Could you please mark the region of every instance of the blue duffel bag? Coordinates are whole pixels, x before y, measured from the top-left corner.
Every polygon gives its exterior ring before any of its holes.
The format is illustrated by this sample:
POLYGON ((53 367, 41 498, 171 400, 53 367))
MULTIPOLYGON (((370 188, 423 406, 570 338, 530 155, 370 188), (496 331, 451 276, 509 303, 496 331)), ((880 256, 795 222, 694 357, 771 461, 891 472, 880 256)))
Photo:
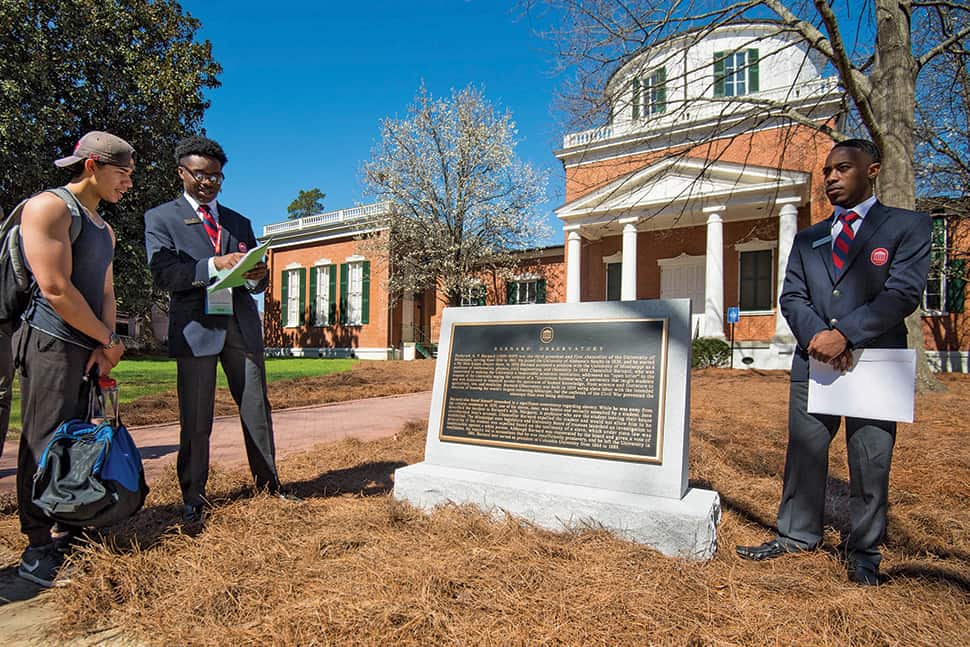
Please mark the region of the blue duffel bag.
POLYGON ((131 436, 117 416, 95 423, 76 419, 61 423, 41 456, 33 481, 32 495, 34 504, 53 520, 74 526, 101 527, 114 524, 133 516, 143 505, 148 492, 140 454, 131 436))

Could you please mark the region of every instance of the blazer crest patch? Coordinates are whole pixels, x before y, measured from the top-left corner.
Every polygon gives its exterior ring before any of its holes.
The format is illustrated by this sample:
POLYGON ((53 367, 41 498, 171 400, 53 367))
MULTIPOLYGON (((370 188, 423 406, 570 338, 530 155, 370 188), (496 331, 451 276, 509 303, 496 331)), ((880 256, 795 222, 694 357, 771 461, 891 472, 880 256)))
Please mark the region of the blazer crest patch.
POLYGON ((870 261, 872 265, 879 266, 885 265, 889 259, 889 254, 886 248, 881 247, 873 250, 870 255, 870 261))

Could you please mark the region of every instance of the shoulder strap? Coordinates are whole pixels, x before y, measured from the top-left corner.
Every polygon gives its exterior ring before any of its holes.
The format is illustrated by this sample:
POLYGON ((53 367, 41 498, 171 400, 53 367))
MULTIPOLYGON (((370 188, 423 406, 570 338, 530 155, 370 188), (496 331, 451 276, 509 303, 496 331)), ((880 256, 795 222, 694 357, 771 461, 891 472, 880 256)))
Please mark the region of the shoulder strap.
POLYGON ((48 192, 55 194, 63 200, 71 213, 72 217, 70 228, 70 240, 72 244, 76 241, 80 234, 83 222, 81 210, 81 206, 76 196, 70 191, 65 186, 49 189, 48 192))

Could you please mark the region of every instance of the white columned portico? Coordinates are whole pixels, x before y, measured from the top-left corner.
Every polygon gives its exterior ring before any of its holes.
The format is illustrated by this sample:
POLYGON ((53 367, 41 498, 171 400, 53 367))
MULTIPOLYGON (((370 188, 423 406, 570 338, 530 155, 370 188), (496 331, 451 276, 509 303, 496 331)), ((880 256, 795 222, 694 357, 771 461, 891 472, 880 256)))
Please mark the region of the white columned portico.
POLYGON ((580 302, 581 288, 581 238, 579 232, 574 229, 566 229, 566 238, 567 273, 566 282, 566 303, 576 303, 580 302))
POLYGON ((637 259, 637 230, 635 217, 618 221, 623 225, 622 242, 621 289, 621 300, 628 301, 637 300, 637 273, 636 269, 637 259))
MULTIPOLYGON (((776 300, 781 298, 788 261, 797 230, 797 200, 790 200, 781 204, 779 211, 777 261, 777 279, 776 300)), ((794 343, 793 335, 776 301, 777 308, 776 313, 775 331, 772 341, 776 343, 794 343)))
POLYGON ((724 330, 723 318, 724 312, 723 289, 723 219, 722 214, 727 208, 722 205, 704 208, 703 213, 707 214, 705 282, 705 300, 704 319, 702 329, 702 336, 724 338, 724 330))

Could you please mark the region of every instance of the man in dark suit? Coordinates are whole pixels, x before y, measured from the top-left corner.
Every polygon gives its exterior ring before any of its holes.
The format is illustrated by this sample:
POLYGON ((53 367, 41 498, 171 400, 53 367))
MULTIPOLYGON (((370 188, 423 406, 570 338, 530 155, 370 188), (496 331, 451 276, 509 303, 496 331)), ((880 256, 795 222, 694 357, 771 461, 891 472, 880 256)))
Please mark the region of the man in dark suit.
POLYGON ((252 294, 264 291, 268 281, 267 265, 262 261, 245 275, 246 285, 210 295, 206 287, 213 282, 218 271, 234 267, 257 242, 249 219, 216 201, 224 178, 222 170, 228 160, 222 148, 214 141, 201 137, 188 137, 176 146, 177 170, 184 187, 184 195, 145 213, 146 246, 154 286, 170 293, 168 353, 177 359, 177 380, 181 429, 177 469, 185 506, 184 517, 189 524, 201 522, 209 460, 209 438, 212 430, 217 360, 222 362, 232 396, 239 408, 248 460, 257 487, 284 498, 297 498, 282 492, 276 468, 271 410, 267 394, 261 321, 252 294))
MULTIPOLYGON (((851 367, 854 348, 906 348, 905 318, 920 304, 929 265, 931 220, 928 215, 883 205, 876 200, 872 188, 880 170, 880 150, 866 140, 850 140, 836 144, 828 155, 823 171, 826 193, 836 210, 832 217, 797 233, 791 252, 779 305, 798 342, 791 372, 788 446, 776 538, 759 546, 737 546, 737 552, 743 559, 762 560, 816 548, 821 544, 829 445, 842 419, 838 416, 807 413, 809 358, 828 363, 843 372, 851 367)), ((850 535, 845 541, 850 580, 863 585, 878 585, 879 548, 886 526, 890 466, 896 428, 895 422, 845 417, 845 426, 850 478, 850 535)))

